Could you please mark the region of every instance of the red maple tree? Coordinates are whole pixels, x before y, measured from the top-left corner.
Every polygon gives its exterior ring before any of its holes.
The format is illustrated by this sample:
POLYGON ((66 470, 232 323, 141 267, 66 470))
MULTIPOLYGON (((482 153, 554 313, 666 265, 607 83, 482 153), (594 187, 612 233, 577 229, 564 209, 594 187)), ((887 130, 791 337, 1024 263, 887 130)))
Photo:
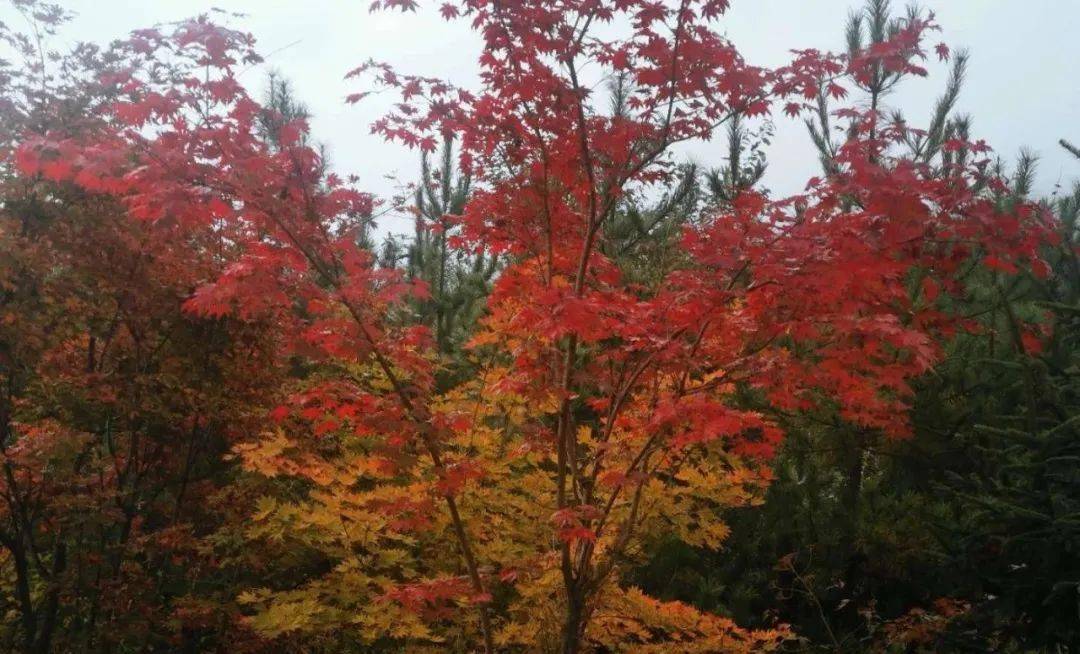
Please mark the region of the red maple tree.
MULTIPOLYGON (((400 518, 385 529, 406 534, 430 530, 437 503, 416 500, 418 486, 443 506, 462 565, 404 581, 384 597, 437 622, 454 600, 475 611, 478 638, 487 652, 510 640, 516 613, 510 591, 557 569, 559 649, 570 654, 605 638, 613 623, 591 632, 645 526, 669 519, 706 532, 713 519, 697 504, 680 519, 664 513, 663 502, 714 487, 714 478, 735 469, 761 471, 783 437, 775 413, 832 406, 845 421, 903 438, 910 380, 936 362, 942 336, 967 325, 939 309, 943 297, 964 292, 956 271, 974 260, 1000 267, 1039 265, 1036 251, 1046 232, 1039 211, 1026 205, 1005 216, 979 190, 988 170, 983 159, 937 166, 907 156, 902 146, 913 128, 853 107, 837 112, 855 126, 837 153, 835 172, 784 199, 746 190, 727 209, 705 212, 684 229, 677 251, 652 284, 634 280, 608 248, 605 229, 623 208, 673 180, 676 144, 709 138, 725 121, 782 110, 798 115, 820 91, 844 98, 843 82, 875 67, 918 75, 930 19, 911 19, 887 43, 852 58, 799 50, 790 65, 772 70, 750 65, 718 30, 727 0, 503 0, 466 0, 441 7, 445 18, 468 20, 484 40, 479 89, 467 90, 370 61, 349 75, 400 92, 400 103, 372 127, 382 137, 427 151, 452 134, 477 189, 462 215, 447 218, 461 230, 455 245, 506 256, 473 348, 495 361, 460 390, 466 404, 524 401, 531 409, 512 424, 497 452, 475 444, 485 411, 446 410, 447 394, 436 392, 429 334, 408 322, 406 300, 428 292, 358 246, 357 230, 375 201, 325 169, 303 138, 303 122, 287 123, 272 145, 258 135, 259 108, 235 78, 237 65, 257 61, 250 37, 201 19, 134 35, 123 64, 106 74, 125 96, 107 108, 108 127, 87 134, 27 137, 18 152, 21 170, 121 199, 131 220, 221 235, 238 254, 188 298, 184 307, 195 316, 271 320, 287 352, 323 366, 273 412, 273 419, 318 438, 342 432, 368 439, 382 469, 344 470, 399 490, 365 508, 400 518), (541 536, 523 518, 519 532, 499 533, 486 524, 521 484, 551 516, 541 536), (625 85, 625 101, 609 112, 593 89, 605 77, 625 85)), ((327 476, 327 454, 313 446, 276 459, 272 472, 319 481, 327 476)), ((699 652, 729 640, 729 629, 695 618, 695 627, 678 626, 681 640, 696 632, 699 652)), ((619 636, 645 646, 666 647, 640 631, 619 636)), ((415 9, 411 0, 385 0, 373 8, 415 9)), ((954 142, 945 146, 983 153, 984 145, 954 142)))

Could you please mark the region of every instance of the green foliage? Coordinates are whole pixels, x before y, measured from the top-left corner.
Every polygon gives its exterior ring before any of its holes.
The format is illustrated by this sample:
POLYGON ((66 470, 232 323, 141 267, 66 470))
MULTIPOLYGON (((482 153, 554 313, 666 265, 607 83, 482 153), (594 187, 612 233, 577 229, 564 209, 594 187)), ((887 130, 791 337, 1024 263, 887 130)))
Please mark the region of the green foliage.
POLYGON ((415 228, 413 238, 406 248, 404 266, 410 278, 423 281, 427 286, 431 298, 420 302, 417 308, 421 322, 432 329, 440 353, 446 355, 459 350, 483 309, 483 300, 489 291, 490 283, 499 266, 499 257, 484 252, 470 253, 452 243, 458 230, 453 218, 462 214, 470 196, 471 180, 469 176, 456 171, 453 140, 446 138, 435 168, 426 153, 421 157, 421 175, 414 194, 415 228))

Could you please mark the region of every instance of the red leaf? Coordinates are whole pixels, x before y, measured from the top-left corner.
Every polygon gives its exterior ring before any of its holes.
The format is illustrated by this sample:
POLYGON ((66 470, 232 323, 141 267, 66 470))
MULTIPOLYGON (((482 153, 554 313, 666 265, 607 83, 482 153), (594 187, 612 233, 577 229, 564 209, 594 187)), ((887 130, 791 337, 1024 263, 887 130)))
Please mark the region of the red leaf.
POLYGON ((453 19, 459 15, 459 11, 457 7, 448 2, 442 4, 440 8, 440 12, 443 18, 447 20, 453 19))
POLYGON ((995 255, 991 255, 984 258, 983 263, 989 268, 1011 274, 1017 273, 1018 269, 1014 264, 1008 261, 1002 259, 995 255))

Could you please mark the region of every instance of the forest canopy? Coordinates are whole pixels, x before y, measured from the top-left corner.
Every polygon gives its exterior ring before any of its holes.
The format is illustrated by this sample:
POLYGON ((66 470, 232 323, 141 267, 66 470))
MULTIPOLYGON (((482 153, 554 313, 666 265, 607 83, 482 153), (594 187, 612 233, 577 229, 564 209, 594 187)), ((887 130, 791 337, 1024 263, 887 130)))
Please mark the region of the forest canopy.
POLYGON ((1080 652, 1080 260, 1076 241, 1080 183, 1042 198, 1033 191, 1037 156, 1002 157, 979 136, 975 118, 957 111, 971 57, 950 47, 931 10, 868 0, 837 19, 837 52, 791 46, 789 61, 773 68, 746 60, 724 29, 729 0, 458 0, 429 6, 412 0, 375 0, 371 12, 432 12, 469 26, 483 42, 470 89, 375 59, 343 67, 353 104, 393 97, 370 132, 415 154, 418 174, 402 195, 380 198, 333 165, 290 81, 274 73, 258 84, 239 75, 263 59, 242 19, 220 12, 139 30, 119 42, 55 47, 69 11, 38 0, 14 0, 0 33, 0 650, 31 653, 360 652, 1080 652), (773 123, 800 123, 818 173, 790 196, 766 188, 773 123), (892 100, 935 61, 948 68, 927 123, 917 124, 892 100), (413 233, 387 237, 379 221, 391 211, 410 216, 413 233), (711 143, 710 165, 686 161, 681 146, 711 143))

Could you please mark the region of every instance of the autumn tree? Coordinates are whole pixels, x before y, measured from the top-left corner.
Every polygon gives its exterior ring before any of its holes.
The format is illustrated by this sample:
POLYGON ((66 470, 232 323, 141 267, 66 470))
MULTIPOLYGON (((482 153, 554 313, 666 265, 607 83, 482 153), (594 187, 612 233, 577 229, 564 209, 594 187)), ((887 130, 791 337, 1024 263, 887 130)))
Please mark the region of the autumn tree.
POLYGON ((79 44, 69 53, 52 52, 48 41, 67 15, 55 5, 19 2, 32 32, 27 36, 3 27, 0 36, 17 56, 2 68, 3 153, 0 171, 0 311, 0 567, 3 571, 2 603, 9 620, 0 633, 6 651, 120 651, 137 644, 154 648, 200 646, 202 632, 232 631, 235 626, 217 624, 197 607, 210 568, 197 543, 215 525, 210 499, 230 478, 223 460, 238 433, 256 428, 274 383, 275 349, 272 334, 258 324, 196 318, 182 310, 183 301, 203 278, 220 274, 229 257, 228 230, 196 234, 169 220, 152 225, 131 219, 125 206, 88 174, 75 179, 82 146, 112 133, 106 116, 118 94, 108 74, 125 51, 79 44), (16 146, 42 139, 63 144, 50 163, 16 146))
MULTIPOLYGON (((260 372, 289 374, 266 417, 241 426, 233 448, 252 478, 269 480, 243 531, 254 547, 272 548, 302 568, 238 595, 250 614, 243 623, 272 639, 298 638, 331 651, 351 646, 418 651, 738 651, 776 648, 789 634, 782 628, 754 632, 680 602, 658 601, 623 580, 661 533, 713 549, 727 537, 723 508, 755 502, 771 477, 769 463, 784 435, 783 414, 827 410, 852 425, 903 439, 912 378, 928 370, 957 321, 934 302, 965 292, 957 271, 971 261, 1039 269, 1044 215, 1025 204, 1001 205, 977 192, 992 181, 979 145, 952 138, 941 149, 972 154, 937 167, 909 153, 914 131, 877 110, 839 109, 852 128, 832 156, 829 172, 793 197, 771 198, 751 189, 760 173, 732 154, 722 202, 693 204, 679 185, 673 147, 709 137, 732 121, 764 116, 781 104, 790 115, 812 110, 820 88, 841 99, 846 78, 856 85, 922 72, 923 35, 935 25, 913 14, 864 52, 844 56, 797 50, 792 64, 773 70, 749 65, 719 30, 727 0, 685 0, 669 5, 639 0, 464 0, 442 6, 444 17, 468 19, 484 40, 479 89, 467 90, 371 61, 351 73, 367 85, 398 90, 402 101, 373 127, 376 133, 428 153, 453 136, 470 198, 455 205, 448 172, 434 222, 467 257, 505 260, 467 350, 470 374, 445 385, 438 343, 418 313, 432 293, 424 277, 379 264, 362 237, 376 201, 330 171, 308 139, 305 117, 268 114, 237 81, 238 67, 259 61, 250 36, 201 18, 137 32, 117 52, 104 73, 120 95, 101 107, 102 126, 86 134, 49 131, 22 135, 15 156, 22 178, 61 185, 118 208, 125 229, 169 236, 149 240, 172 256, 207 264, 154 272, 187 285, 183 316, 199 325, 271 326, 272 349, 260 372), (677 226, 663 248, 622 248, 627 233, 614 227, 630 201, 642 206, 658 189, 693 219, 658 222, 677 226), (610 107, 590 90, 602 79, 623 79, 623 100, 610 107)), ((132 419, 124 443, 143 442, 144 421, 132 419)), ((414 9, 412 0, 386 0, 375 7, 414 9)), ((257 376, 238 369, 236 380, 257 382, 257 376)))
MULTIPOLYGON (((835 175, 812 182, 806 195, 772 202, 748 192, 737 199, 731 212, 713 216, 686 232, 686 257, 665 273, 663 289, 627 285, 616 262, 602 255, 605 230, 620 200, 666 178, 671 144, 707 135, 734 115, 758 115, 773 97, 797 96, 785 108, 796 114, 824 82, 845 72, 875 88, 902 74, 919 74, 920 35, 932 24, 913 14, 872 47, 842 59, 804 52, 792 66, 773 72, 750 67, 709 27, 726 3, 684 3, 672 8, 632 3, 571 3, 558 7, 529 3, 507 6, 477 2, 444 6, 447 16, 468 15, 485 35, 482 92, 468 95, 431 79, 399 75, 381 64, 361 67, 385 85, 401 88, 405 107, 374 126, 388 137, 423 148, 433 145, 428 128, 461 133, 466 164, 482 187, 462 215, 466 241, 507 253, 516 261, 501 274, 489 303, 490 315, 475 344, 506 351, 506 365, 480 396, 502 391, 546 409, 515 428, 529 450, 520 471, 484 472, 476 494, 504 479, 533 477, 528 493, 546 497, 559 543, 546 564, 559 570, 561 651, 579 651, 594 613, 619 615, 616 571, 649 528, 674 529, 689 539, 720 538, 712 502, 724 486, 734 489, 781 438, 778 424, 764 414, 737 408, 736 395, 758 393, 780 408, 797 409, 835 401, 841 418, 897 436, 906 432, 899 414, 910 391, 904 379, 926 370, 938 352, 933 340, 944 316, 911 295, 908 274, 916 268, 946 272, 971 253, 969 238, 997 251, 1003 242, 984 241, 996 209, 971 191, 982 171, 978 167, 952 166, 945 181, 902 151, 910 130, 870 112, 845 111, 853 125, 851 138, 838 149, 835 175), (580 73, 584 63, 633 74, 632 112, 606 115, 594 107, 580 73), (626 17, 633 36, 605 41, 589 28, 626 17), (858 232, 861 246, 844 236, 858 232)), ((1010 252, 1034 256, 1037 225, 1008 236, 1010 252)), ((549 590, 518 592, 549 598, 556 593, 541 561, 534 575, 549 590)), ((845 91, 834 78, 827 91, 841 97, 845 91)), ((939 291, 939 282, 929 278, 921 285, 939 291)))

